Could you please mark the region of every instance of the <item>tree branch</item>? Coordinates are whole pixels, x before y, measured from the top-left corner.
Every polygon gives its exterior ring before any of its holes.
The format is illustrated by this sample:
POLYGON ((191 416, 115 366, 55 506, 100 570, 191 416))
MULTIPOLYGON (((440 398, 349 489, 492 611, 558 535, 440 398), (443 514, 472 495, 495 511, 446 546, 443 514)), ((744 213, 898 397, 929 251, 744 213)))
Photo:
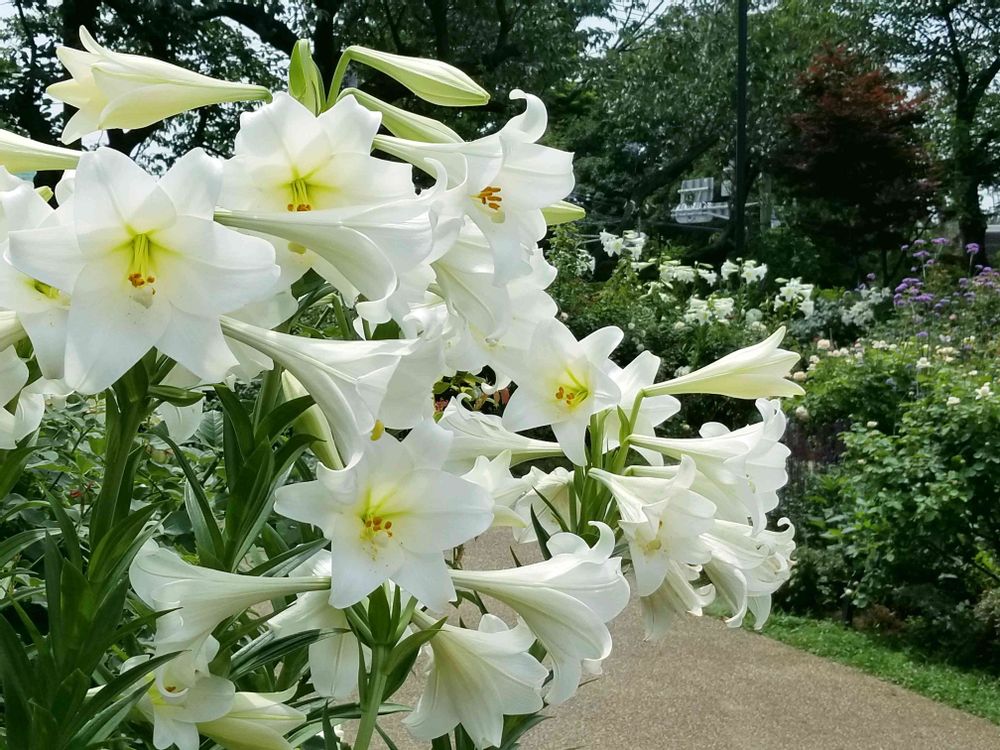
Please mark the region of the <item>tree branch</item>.
POLYGON ((631 199, 638 204, 657 190, 668 185, 689 168, 698 159, 716 144, 719 139, 717 135, 705 135, 700 139, 694 142, 685 154, 674 159, 640 180, 634 187, 631 194, 631 199))
POLYGON ((237 2, 206 2, 204 8, 194 10, 191 15, 192 21, 196 22, 212 20, 218 18, 229 18, 257 34, 263 41, 286 55, 290 54, 298 39, 297 35, 282 21, 262 8, 237 2))

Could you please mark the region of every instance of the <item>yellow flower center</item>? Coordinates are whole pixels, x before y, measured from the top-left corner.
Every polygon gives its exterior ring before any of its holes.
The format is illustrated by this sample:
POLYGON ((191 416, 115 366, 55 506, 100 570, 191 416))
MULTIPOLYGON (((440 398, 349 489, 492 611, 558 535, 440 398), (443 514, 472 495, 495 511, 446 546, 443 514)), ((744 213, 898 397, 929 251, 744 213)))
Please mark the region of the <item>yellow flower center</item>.
POLYGON ((362 538, 377 545, 383 545, 386 541, 394 536, 393 530, 393 521, 383 517, 375 512, 367 512, 362 517, 363 527, 362 538))
POLYGON ((482 205, 496 211, 500 211, 502 202, 501 188, 497 186, 488 186, 473 197, 480 201, 482 205))
POLYGON ((303 179, 299 178, 291 182, 289 186, 292 201, 287 204, 287 210, 291 212, 295 211, 299 212, 312 210, 312 206, 308 192, 308 183, 303 179))
POLYGON ((374 441, 378 440, 385 432, 385 427, 381 420, 376 420, 375 424, 371 432, 370 437, 371 440, 374 441))
POLYGON ((589 390, 586 385, 579 380, 573 373, 568 371, 564 374, 567 382, 559 382, 553 395, 556 400, 562 402, 568 407, 575 407, 584 402, 589 396, 589 390))
POLYGON ((147 307, 151 304, 152 297, 156 292, 154 285, 156 281, 154 270, 151 244, 147 235, 140 234, 133 237, 131 245, 131 256, 127 271, 127 279, 133 288, 141 293, 133 296, 147 307))

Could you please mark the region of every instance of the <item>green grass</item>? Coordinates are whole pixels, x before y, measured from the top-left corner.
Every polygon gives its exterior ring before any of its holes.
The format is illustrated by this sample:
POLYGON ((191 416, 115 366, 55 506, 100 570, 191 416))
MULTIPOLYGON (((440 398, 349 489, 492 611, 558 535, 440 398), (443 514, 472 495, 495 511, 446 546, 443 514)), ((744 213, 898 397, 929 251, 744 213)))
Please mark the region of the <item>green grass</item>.
POLYGON ((1000 680, 987 673, 967 670, 943 663, 887 637, 849 629, 838 623, 779 613, 774 613, 765 626, 763 635, 825 658, 851 666, 935 700, 985 718, 1000 725, 1000 680))

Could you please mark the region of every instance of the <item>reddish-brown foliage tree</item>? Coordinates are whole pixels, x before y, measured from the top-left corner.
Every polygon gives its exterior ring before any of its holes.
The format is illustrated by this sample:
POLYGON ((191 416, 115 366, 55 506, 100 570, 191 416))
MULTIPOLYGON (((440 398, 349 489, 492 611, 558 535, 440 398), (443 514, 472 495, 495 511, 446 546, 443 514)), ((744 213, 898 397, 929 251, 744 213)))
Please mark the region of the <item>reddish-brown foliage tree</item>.
POLYGON ((822 51, 797 81, 801 106, 787 118, 785 131, 771 161, 771 168, 789 198, 788 218, 819 245, 833 248, 859 272, 861 257, 876 250, 882 252, 882 272, 887 275, 887 251, 906 239, 914 224, 928 213, 936 190, 931 161, 918 128, 924 118, 921 97, 911 97, 888 71, 839 45, 822 51))

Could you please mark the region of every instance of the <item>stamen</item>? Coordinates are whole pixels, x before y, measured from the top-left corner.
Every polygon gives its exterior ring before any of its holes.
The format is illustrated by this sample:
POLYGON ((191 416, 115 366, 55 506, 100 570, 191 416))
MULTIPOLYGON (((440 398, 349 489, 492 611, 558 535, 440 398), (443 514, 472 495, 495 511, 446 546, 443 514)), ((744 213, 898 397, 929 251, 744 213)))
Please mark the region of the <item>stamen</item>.
POLYGON ((473 197, 480 201, 482 205, 487 207, 495 211, 499 211, 502 203, 501 188, 497 186, 488 186, 473 197))
POLYGON ((304 179, 299 178, 291 182, 289 186, 292 200, 287 205, 287 210, 296 212, 311 211, 312 207, 308 192, 308 186, 304 179))
POLYGON ((57 299, 61 296, 59 290, 43 282, 37 280, 33 280, 32 285, 33 289, 46 297, 53 299, 57 299))
POLYGON ((142 290, 143 294, 134 298, 149 307, 152 297, 157 292, 153 286, 157 280, 153 270, 153 259, 152 246, 147 235, 141 234, 133 237, 131 245, 131 255, 126 278, 134 289, 142 290))
POLYGON ((569 384, 560 384, 554 394, 554 398, 558 401, 564 402, 567 407, 574 407, 585 401, 589 396, 589 389, 571 373, 567 371, 566 378, 571 381, 569 384))

